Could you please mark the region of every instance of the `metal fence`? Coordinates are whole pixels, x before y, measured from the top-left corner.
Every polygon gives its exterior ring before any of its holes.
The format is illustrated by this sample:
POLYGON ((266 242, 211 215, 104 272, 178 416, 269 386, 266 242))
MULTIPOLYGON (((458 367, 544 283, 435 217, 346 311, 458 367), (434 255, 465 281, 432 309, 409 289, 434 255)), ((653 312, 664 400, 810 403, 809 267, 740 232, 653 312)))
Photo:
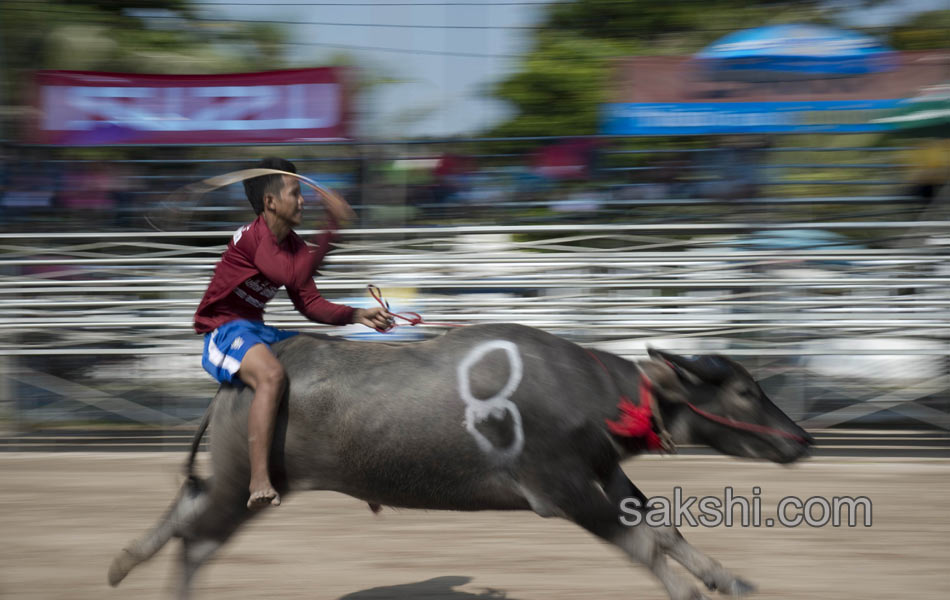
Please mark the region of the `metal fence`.
MULTIPOLYGON (((878 222, 856 221, 823 223, 669 224, 414 227, 347 231, 339 249, 329 256, 317 285, 329 299, 368 306, 367 283, 379 285, 398 311, 413 310, 430 321, 468 323, 511 321, 540 327, 578 342, 638 359, 649 345, 676 352, 722 352, 737 357, 755 373, 784 410, 811 429, 836 426, 950 429, 950 388, 946 366, 950 328, 950 255, 941 242, 950 230, 950 221, 878 222), (835 234, 792 248, 766 248, 771 234, 835 234), (870 232, 887 243, 862 245, 843 235, 850 231, 870 232), (896 243, 911 232, 914 244, 896 243)), ((0 234, 0 353, 4 408, 15 430, 71 425, 86 428, 148 425, 187 430, 203 411, 216 386, 199 366, 201 339, 191 331, 191 316, 230 233, 217 232, 0 234)), ((333 329, 302 321, 286 298, 278 297, 268 308, 269 323, 365 339, 417 339, 441 333, 438 327, 400 328, 388 337, 355 326, 333 329)))

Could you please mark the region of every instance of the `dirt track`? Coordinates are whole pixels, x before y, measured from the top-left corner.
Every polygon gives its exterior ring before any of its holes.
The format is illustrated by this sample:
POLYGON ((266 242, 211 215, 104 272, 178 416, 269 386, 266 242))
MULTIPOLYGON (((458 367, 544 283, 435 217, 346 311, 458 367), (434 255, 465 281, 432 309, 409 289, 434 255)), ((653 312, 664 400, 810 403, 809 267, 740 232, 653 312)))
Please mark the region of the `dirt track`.
MULTIPOLYGON (((491 598, 514 600, 665 600, 665 596, 649 574, 575 526, 525 513, 448 513, 386 510, 375 518, 363 503, 335 493, 311 493, 294 496, 244 529, 199 576, 198 599, 296 598, 310 600, 469 600, 491 598)), ((873 502, 872 528, 683 528, 687 539, 760 587, 752 598, 817 600, 894 599, 942 600, 950 596, 950 460, 815 460, 793 468, 716 458, 654 458, 626 463, 627 471, 648 495, 671 495, 673 485, 683 485, 685 495, 719 495, 726 484, 747 495, 755 485, 762 487, 763 517, 773 513, 782 496, 869 496, 873 502)), ((0 454, 0 536, 0 597, 18 599, 153 599, 170 597, 173 550, 168 546, 154 560, 139 567, 116 590, 106 586, 106 570, 115 552, 153 523, 177 491, 180 456, 168 454, 23 454, 0 454)))

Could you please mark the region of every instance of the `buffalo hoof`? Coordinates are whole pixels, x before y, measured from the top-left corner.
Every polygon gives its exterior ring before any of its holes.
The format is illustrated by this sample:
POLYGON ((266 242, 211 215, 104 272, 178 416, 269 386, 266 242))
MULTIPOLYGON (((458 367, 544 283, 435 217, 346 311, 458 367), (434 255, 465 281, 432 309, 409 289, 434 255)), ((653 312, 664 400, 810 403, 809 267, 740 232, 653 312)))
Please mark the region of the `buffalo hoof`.
POLYGON ((728 593, 736 597, 748 595, 756 591, 756 587, 752 584, 741 579, 736 578, 731 583, 727 589, 721 591, 728 593))
POLYGON ((113 561, 108 572, 108 582, 111 587, 115 587, 126 577, 133 567, 137 565, 139 561, 127 550, 123 549, 113 561))

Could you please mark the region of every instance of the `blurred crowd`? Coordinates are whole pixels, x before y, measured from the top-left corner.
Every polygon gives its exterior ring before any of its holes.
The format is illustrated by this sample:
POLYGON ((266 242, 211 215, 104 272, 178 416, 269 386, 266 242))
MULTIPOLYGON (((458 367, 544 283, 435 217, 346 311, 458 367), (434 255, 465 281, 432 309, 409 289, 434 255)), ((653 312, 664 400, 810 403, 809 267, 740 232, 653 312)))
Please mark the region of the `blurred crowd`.
MULTIPOLYGON (((754 202, 759 197, 858 196, 911 196, 926 204, 935 203, 938 190, 946 184, 948 170, 946 140, 934 140, 884 153, 855 148, 853 153, 826 153, 803 160, 764 136, 723 136, 652 149, 600 138, 557 139, 517 151, 499 150, 488 143, 473 143, 460 150, 432 146, 411 147, 399 153, 389 149, 307 158, 308 148, 263 149, 263 153, 283 153, 296 161, 301 172, 342 193, 358 212, 361 226, 472 223, 493 223, 641 219, 657 215, 632 212, 639 205, 661 206, 669 200, 702 199, 708 202, 707 218, 733 214, 729 205, 754 202)), ((0 230, 32 231, 149 229, 164 221, 169 229, 218 229, 244 223, 251 215, 239 184, 196 198, 183 199, 174 193, 184 185, 245 167, 251 160, 234 158, 109 160, 44 154, 40 149, 6 146, 0 162, 0 230)))

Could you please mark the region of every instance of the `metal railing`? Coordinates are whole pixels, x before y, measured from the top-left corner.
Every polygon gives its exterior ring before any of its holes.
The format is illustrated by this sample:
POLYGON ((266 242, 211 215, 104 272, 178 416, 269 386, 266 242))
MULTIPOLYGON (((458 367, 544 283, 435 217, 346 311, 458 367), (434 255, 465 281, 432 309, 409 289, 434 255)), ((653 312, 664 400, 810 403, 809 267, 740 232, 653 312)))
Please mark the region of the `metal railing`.
MULTIPOLYGON (((330 300, 371 305, 364 286, 373 282, 390 295, 395 309, 420 312, 428 321, 461 323, 516 322, 540 327, 583 344, 601 347, 631 358, 642 357, 647 344, 682 353, 723 352, 746 363, 785 410, 810 427, 891 424, 949 429, 946 358, 950 352, 950 254, 940 242, 950 231, 950 221, 616 224, 386 228, 347 230, 339 249, 329 255, 317 284, 330 300), (837 232, 840 236, 786 248, 768 248, 768 234, 777 232, 837 232), (862 243, 844 233, 860 233, 871 241, 862 243)), ((126 422, 171 427, 186 424, 200 415, 216 386, 199 367, 201 339, 191 331, 191 317, 230 232, 20 233, 0 234, 0 357, 6 403, 21 428, 51 423, 126 422)), ((439 328, 399 328, 387 338, 356 326, 334 329, 302 321, 286 298, 278 296, 268 307, 267 320, 277 326, 369 339, 419 339, 441 333, 439 328)))

